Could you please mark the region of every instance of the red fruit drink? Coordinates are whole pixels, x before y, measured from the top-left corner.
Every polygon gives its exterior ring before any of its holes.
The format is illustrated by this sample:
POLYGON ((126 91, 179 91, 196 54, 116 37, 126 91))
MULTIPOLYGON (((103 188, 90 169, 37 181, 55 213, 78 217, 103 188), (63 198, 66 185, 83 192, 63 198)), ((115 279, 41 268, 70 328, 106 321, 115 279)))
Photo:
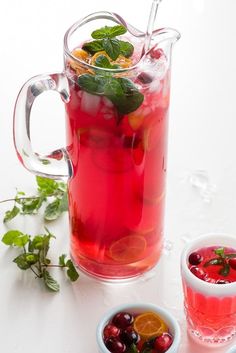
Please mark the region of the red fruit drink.
MULTIPOLYGON (((114 95, 111 97, 109 88, 106 94, 97 94, 84 87, 82 77, 94 81, 94 73, 74 62, 69 60, 67 64, 71 96, 69 102, 66 106, 67 148, 73 166, 73 176, 69 182, 69 198, 71 237, 71 252, 74 260, 80 267, 88 273, 104 279, 119 279, 137 276, 150 269, 156 264, 160 256, 163 240, 163 222, 165 187, 169 96, 169 72, 166 58, 164 53, 160 51, 158 59, 150 57, 149 59, 162 65, 162 71, 161 75, 154 71, 146 72, 131 70, 113 77, 117 80, 124 79, 125 84, 132 84, 132 92, 138 90, 138 99, 143 96, 138 107, 129 112, 126 108, 121 112, 122 108, 114 95)), ((108 56, 104 53, 97 53, 96 58, 87 57, 83 50, 76 49, 73 55, 93 63, 99 55, 108 56)), ((118 57, 117 62, 124 68, 132 63, 132 59, 118 57)))
POLYGON ((195 337, 200 339, 203 343, 216 344, 225 343, 230 340, 236 334, 236 276, 235 263, 236 253, 236 238, 228 236, 208 235, 198 238, 185 248, 182 255, 182 276, 184 295, 184 303, 189 332, 195 337))

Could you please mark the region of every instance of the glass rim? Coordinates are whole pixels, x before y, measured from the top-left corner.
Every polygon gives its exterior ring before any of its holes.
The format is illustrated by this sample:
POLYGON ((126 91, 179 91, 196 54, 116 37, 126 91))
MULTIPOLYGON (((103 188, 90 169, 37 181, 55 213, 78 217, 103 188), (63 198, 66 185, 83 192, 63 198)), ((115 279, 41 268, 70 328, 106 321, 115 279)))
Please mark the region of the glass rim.
MULTIPOLYGON (((136 69, 141 66, 143 61, 145 57, 152 49, 152 48, 144 55, 141 56, 140 60, 135 64, 130 67, 126 68, 113 69, 97 67, 97 66, 87 63, 72 55, 68 45, 70 37, 75 31, 87 23, 95 19, 107 19, 112 20, 118 24, 125 26, 128 29, 132 29, 133 32, 137 33, 136 37, 144 39, 145 33, 138 30, 124 21, 122 17, 115 13, 103 11, 99 11, 91 14, 87 16, 82 18, 73 24, 66 32, 64 36, 64 51, 67 56, 72 60, 76 62, 83 67, 85 67, 88 69, 94 69, 98 71, 104 71, 113 73, 117 73, 130 72, 136 69)), ((153 31, 153 37, 158 35, 164 37, 157 43, 160 43, 168 39, 167 37, 166 39, 167 33, 170 41, 172 37, 172 44, 180 39, 180 33, 176 30, 170 27, 165 28, 161 28, 153 31)))
POLYGON ((184 248, 181 255, 181 272, 182 280, 185 280, 189 286, 202 293, 208 296, 214 295, 215 296, 227 296, 236 295, 236 282, 227 283, 223 284, 211 283, 204 281, 195 276, 188 268, 187 259, 191 252, 205 246, 213 246, 217 245, 222 246, 231 246, 232 248, 236 248, 236 236, 231 234, 221 233, 206 233, 208 234, 203 234, 192 240, 187 243, 184 248), (204 245, 204 240, 206 242, 204 245), (216 243, 219 242, 219 244, 216 243))

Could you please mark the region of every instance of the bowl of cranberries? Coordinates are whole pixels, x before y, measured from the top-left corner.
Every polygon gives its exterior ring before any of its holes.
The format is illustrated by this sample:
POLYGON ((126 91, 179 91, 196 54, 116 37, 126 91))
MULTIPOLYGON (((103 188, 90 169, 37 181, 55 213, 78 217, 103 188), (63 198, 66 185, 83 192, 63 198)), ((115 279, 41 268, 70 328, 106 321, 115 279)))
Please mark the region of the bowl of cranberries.
POLYGON ((180 342, 180 329, 177 320, 166 310, 153 304, 142 304, 123 304, 112 309, 103 316, 98 325, 97 330, 97 340, 99 351, 101 353, 177 353, 180 342))

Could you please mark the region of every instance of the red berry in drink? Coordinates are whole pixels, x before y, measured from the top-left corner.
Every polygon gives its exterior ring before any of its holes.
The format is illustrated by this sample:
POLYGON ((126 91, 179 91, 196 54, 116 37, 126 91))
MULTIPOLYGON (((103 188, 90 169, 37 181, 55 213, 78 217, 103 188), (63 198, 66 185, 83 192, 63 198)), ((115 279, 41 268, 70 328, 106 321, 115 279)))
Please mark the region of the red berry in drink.
POLYGON ((132 324, 134 319, 133 317, 130 313, 126 312, 119 312, 113 317, 112 322, 116 327, 123 329, 125 329, 132 324))
POLYGON ((190 265, 196 265, 200 264, 203 259, 201 255, 197 252, 194 252, 189 255, 189 259, 188 260, 190 265))
POLYGON ((167 351, 169 349, 173 342, 173 340, 172 336, 168 333, 164 333, 160 336, 156 337, 154 344, 154 348, 156 349, 158 353, 163 353, 167 351))
POLYGON ((115 337, 111 337, 105 340, 105 344, 108 350, 113 353, 124 353, 126 351, 126 347, 124 343, 123 343, 117 338, 115 337))
POLYGON ((236 258, 233 258, 229 259, 229 264, 232 269, 236 270, 236 258))
POLYGON ((121 341, 125 343, 128 346, 132 345, 130 344, 135 344, 140 340, 140 336, 138 334, 133 328, 131 325, 130 327, 129 327, 121 332, 120 337, 121 341))
POLYGON ((207 279, 207 275, 204 270, 196 266, 192 266, 190 269, 191 272, 197 277, 202 280, 206 280, 207 279))
POLYGON ((106 339, 110 337, 118 337, 120 333, 120 329, 115 326, 111 324, 107 324, 104 329, 103 333, 104 339, 106 339))
POLYGON ((139 81, 144 84, 148 84, 152 82, 153 79, 152 78, 150 75, 144 72, 143 72, 139 74, 138 77, 139 81))
POLYGON ((162 49, 160 48, 158 48, 154 47, 150 52, 150 56, 155 59, 160 59, 160 57, 165 55, 162 49))

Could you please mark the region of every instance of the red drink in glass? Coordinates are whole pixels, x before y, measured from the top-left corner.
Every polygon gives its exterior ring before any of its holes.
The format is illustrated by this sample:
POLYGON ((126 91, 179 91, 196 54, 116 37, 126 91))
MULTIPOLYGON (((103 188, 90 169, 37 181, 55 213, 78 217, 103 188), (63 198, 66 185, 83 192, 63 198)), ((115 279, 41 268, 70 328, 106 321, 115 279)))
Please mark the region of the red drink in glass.
POLYGON ((235 237, 214 235, 206 235, 198 238, 185 248, 182 257, 182 276, 184 295, 184 303, 189 332, 193 336, 200 339, 203 343, 216 344, 225 343, 232 339, 236 332, 236 270, 229 265, 230 261, 226 254, 236 254, 236 241, 235 237), (189 263, 189 255, 193 253, 198 253, 201 257, 201 263, 189 263), (223 263, 221 257, 215 254, 214 250, 224 247, 224 255, 226 258, 223 263), (218 263, 214 265, 209 263, 209 261, 217 261, 218 263))

